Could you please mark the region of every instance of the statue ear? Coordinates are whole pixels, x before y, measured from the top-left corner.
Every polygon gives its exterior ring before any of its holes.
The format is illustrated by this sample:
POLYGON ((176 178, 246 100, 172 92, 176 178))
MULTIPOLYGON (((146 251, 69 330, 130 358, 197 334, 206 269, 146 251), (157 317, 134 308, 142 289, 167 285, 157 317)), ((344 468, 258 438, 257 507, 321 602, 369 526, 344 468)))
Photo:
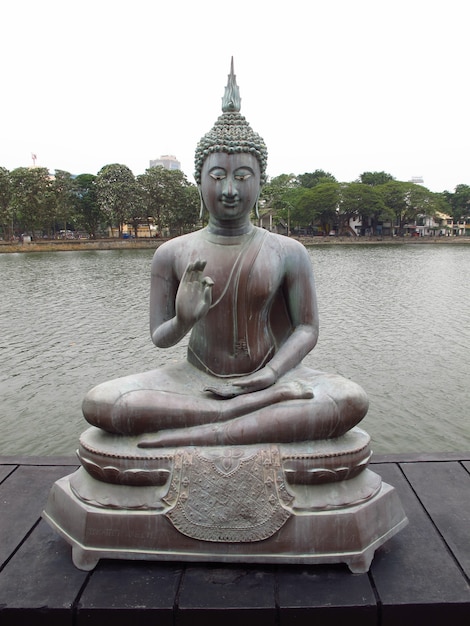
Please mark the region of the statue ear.
POLYGON ((259 218, 259 210, 258 203, 259 205, 260 192, 257 197, 254 209, 255 209, 255 215, 258 220, 259 218))
POLYGON ((200 208, 199 219, 202 220, 204 213, 206 209, 202 195, 201 189, 200 185, 197 186, 198 190, 200 199, 200 208))

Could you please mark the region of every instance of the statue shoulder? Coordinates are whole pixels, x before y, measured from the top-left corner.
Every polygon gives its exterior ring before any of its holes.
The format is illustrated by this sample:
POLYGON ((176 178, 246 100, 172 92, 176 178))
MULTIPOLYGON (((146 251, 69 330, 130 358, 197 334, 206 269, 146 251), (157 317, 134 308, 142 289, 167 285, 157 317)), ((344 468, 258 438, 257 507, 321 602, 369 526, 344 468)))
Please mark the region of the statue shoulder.
POLYGON ((152 271, 163 266, 168 269, 173 268, 176 263, 185 259, 189 250, 193 248, 194 245, 196 245, 199 238, 199 231, 190 233, 176 237, 165 242, 158 247, 154 254, 152 262, 152 271))
POLYGON ((297 240, 280 234, 269 232, 267 241, 274 247, 275 247, 282 251, 284 256, 292 256, 302 258, 310 258, 304 245, 297 240))

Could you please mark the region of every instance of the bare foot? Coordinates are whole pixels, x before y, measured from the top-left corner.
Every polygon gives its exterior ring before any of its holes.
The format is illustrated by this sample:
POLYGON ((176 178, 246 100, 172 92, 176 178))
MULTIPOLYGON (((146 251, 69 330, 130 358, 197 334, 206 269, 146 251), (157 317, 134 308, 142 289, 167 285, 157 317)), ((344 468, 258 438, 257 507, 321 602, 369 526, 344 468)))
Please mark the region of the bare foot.
MULTIPOLYGON (((281 382, 276 385, 267 388, 272 392, 272 398, 270 404, 287 400, 302 399, 310 399, 314 397, 313 391, 310 386, 302 382, 294 381, 288 382, 281 382)), ((247 388, 236 386, 229 382, 212 385, 204 388, 204 391, 208 391, 220 397, 227 398, 231 398, 249 393, 257 393, 247 388)))
POLYGON ((290 381, 288 382, 282 382, 272 388, 275 396, 275 402, 280 402, 288 400, 303 399, 310 399, 314 397, 312 387, 301 381, 290 381))
POLYGON ((172 429, 161 431, 150 439, 141 441, 137 446, 144 449, 149 448, 173 447, 197 445, 214 445, 218 442, 219 434, 223 431, 225 424, 208 424, 200 426, 188 428, 176 429, 172 429))

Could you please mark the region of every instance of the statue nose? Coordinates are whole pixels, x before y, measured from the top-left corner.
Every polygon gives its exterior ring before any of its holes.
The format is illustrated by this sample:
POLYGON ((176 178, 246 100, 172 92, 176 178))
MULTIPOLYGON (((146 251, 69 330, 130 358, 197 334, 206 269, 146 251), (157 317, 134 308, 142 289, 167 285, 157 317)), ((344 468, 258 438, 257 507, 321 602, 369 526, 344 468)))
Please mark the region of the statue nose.
POLYGON ((229 196, 227 197, 232 197, 237 194, 236 193, 236 189, 234 189, 234 182, 232 178, 228 177, 226 180, 226 182, 224 190, 224 195, 229 196))

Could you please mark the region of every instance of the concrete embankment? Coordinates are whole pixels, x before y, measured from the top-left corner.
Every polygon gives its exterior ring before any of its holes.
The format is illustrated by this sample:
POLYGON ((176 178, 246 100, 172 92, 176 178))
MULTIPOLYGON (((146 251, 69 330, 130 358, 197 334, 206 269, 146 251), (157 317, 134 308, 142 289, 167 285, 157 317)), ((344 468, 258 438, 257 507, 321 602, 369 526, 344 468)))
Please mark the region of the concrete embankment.
MULTIPOLYGON (((165 241, 165 239, 147 239, 143 238, 136 240, 103 239, 93 240, 82 239, 78 240, 54 240, 34 241, 29 243, 13 242, 14 243, 0 241, 0 253, 16 253, 66 251, 141 249, 155 249, 165 241)), ((307 246, 324 245, 421 245, 432 244, 447 245, 470 244, 470 237, 333 237, 301 237, 296 239, 307 246)))

